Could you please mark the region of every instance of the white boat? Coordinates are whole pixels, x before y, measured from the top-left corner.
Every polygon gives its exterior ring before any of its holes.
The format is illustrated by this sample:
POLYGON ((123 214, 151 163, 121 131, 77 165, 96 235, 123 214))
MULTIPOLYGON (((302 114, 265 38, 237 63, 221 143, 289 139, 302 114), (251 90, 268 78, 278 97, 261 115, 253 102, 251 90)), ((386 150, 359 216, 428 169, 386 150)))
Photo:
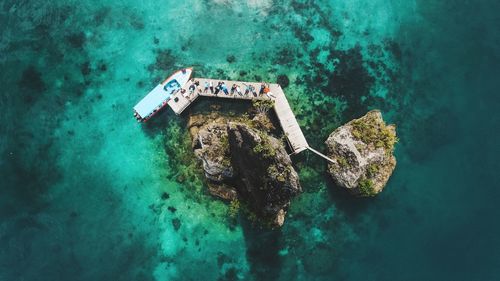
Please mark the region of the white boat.
POLYGON ((191 76, 193 69, 191 68, 187 68, 178 71, 173 74, 158 85, 151 91, 138 103, 134 107, 134 116, 141 122, 145 122, 151 118, 155 114, 165 106, 172 96, 175 93, 181 89, 189 80, 191 76))

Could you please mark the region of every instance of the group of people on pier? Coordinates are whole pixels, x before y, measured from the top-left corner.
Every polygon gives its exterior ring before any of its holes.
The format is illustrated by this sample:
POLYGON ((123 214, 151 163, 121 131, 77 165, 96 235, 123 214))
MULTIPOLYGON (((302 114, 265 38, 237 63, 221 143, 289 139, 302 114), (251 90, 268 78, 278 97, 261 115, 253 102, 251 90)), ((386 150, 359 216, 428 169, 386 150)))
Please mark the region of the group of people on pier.
POLYGON ((255 97, 260 97, 265 94, 268 98, 276 98, 270 90, 269 84, 262 83, 258 92, 252 84, 247 84, 242 82, 244 89, 241 89, 240 85, 233 83, 229 90, 228 87, 223 81, 219 81, 215 87, 213 81, 205 81, 203 89, 200 86, 200 82, 196 80, 191 80, 192 84, 188 87, 188 93, 185 89, 181 89, 181 93, 185 98, 189 99, 192 94, 196 91, 206 94, 210 92, 212 94, 216 96, 220 93, 224 93, 226 95, 232 95, 236 94, 247 97, 251 94, 255 97))

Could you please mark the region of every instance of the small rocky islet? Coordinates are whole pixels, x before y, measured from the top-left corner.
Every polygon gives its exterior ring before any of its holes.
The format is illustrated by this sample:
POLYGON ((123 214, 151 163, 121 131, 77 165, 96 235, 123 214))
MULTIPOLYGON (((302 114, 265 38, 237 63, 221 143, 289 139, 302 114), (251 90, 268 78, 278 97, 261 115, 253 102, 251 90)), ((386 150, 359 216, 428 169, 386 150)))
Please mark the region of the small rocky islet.
MULTIPOLYGON (((251 116, 247 114, 240 116, 227 116, 217 112, 190 115, 188 123, 188 127, 192 140, 192 147, 195 155, 201 161, 209 192, 215 196, 230 202, 232 208, 243 209, 249 217, 271 227, 279 227, 283 225, 291 200, 302 192, 298 174, 285 147, 285 141, 275 134, 275 129, 267 112, 262 109, 263 105, 255 104, 262 110, 255 110, 251 116)), ((333 160, 328 165, 328 172, 337 185, 358 196, 373 196, 382 191, 396 165, 396 161, 393 154, 394 146, 397 140, 394 125, 385 125, 380 111, 373 110, 362 117, 351 121, 333 131, 326 141, 327 155, 333 160)))
POLYGON ((298 195, 302 190, 298 175, 284 146, 283 141, 279 139, 270 132, 273 126, 266 113, 259 113, 251 118, 247 116, 237 117, 223 116, 217 113, 190 115, 188 126, 193 142, 193 149, 196 156, 201 160, 204 172, 207 179, 210 193, 225 200, 231 201, 233 205, 237 204, 245 209, 249 215, 272 227, 280 226, 284 223, 284 219, 292 198, 298 195))
POLYGON ((395 145, 397 141, 395 126, 385 124, 380 111, 376 110, 372 110, 360 118, 351 121, 332 132, 326 141, 327 149, 327 154, 333 161, 328 164, 328 171, 337 185, 341 186, 347 190, 352 194, 364 197, 374 196, 382 191, 396 166, 396 160, 393 154, 395 145))

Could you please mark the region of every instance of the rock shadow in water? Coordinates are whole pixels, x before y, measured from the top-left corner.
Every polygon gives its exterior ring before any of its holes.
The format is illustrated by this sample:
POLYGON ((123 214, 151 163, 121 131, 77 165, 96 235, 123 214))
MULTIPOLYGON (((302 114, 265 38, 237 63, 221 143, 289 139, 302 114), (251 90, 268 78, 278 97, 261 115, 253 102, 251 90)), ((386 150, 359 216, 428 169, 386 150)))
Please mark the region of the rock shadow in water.
POLYGON ((277 280, 280 275, 283 260, 279 254, 282 247, 282 233, 281 229, 273 230, 259 228, 247 220, 241 220, 241 224, 245 239, 247 251, 246 255, 250 265, 250 272, 253 276, 255 280, 277 280))

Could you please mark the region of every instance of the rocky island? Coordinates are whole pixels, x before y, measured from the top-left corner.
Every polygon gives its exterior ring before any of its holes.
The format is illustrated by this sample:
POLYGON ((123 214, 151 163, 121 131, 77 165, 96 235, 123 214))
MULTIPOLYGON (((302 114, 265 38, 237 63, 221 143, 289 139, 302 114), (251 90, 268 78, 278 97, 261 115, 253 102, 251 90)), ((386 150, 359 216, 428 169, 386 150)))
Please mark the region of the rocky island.
POLYGON ((272 134, 273 125, 265 111, 273 105, 261 101, 253 103, 257 113, 251 118, 247 115, 236 117, 223 116, 218 113, 191 115, 188 125, 192 139, 193 151, 202 163, 204 172, 207 179, 210 193, 221 198, 232 202, 236 202, 261 221, 272 227, 281 226, 284 222, 285 215, 290 204, 290 200, 302 191, 298 175, 284 146, 284 142, 272 134))
MULTIPOLYGON (((229 202, 234 206, 242 207, 251 216, 272 227, 282 226, 291 200, 302 191, 298 175, 286 150, 284 141, 276 136, 275 129, 267 113, 272 104, 268 104, 264 101, 255 101, 250 115, 233 116, 223 115, 218 112, 191 115, 188 124, 189 131, 192 138, 192 147, 195 155, 201 161, 204 173, 207 180, 208 189, 211 194, 229 202)), ((328 164, 328 171, 337 185, 346 189, 352 194, 365 197, 373 196, 382 191, 395 167, 396 161, 393 152, 397 139, 394 125, 386 125, 379 110, 372 110, 362 117, 351 121, 332 132, 326 141, 327 155, 333 161, 328 164)))
MULTIPOLYGON (((191 137, 191 144, 195 155, 201 162, 209 192, 213 195, 230 202, 229 214, 234 217, 241 209, 250 217, 272 227, 283 225, 291 200, 302 191, 298 175, 293 166, 289 155, 308 150, 329 161, 328 170, 336 184, 359 196, 374 196, 384 188, 396 165, 396 161, 393 155, 394 146, 397 140, 394 126, 385 124, 380 112, 375 110, 336 129, 328 138, 326 142, 328 150, 326 155, 310 147, 300 127, 280 85, 275 84, 194 78, 185 83, 183 91, 177 91, 167 104, 179 115, 199 97, 212 98, 230 98, 236 100, 247 100, 252 102, 252 107, 239 114, 229 113, 223 115, 215 105, 209 113, 190 114, 188 126, 191 137), (215 84, 220 85, 214 93, 207 85, 215 84), (186 97, 181 93, 186 93, 186 88, 191 93, 186 97), (217 92, 222 90, 225 94, 218 97, 217 92), (226 87, 232 84, 231 93, 226 87), (203 92, 200 84, 206 85, 203 92), (259 94, 254 90, 260 88, 259 94), (247 89, 242 93, 241 88, 247 89)), ((187 73, 193 69, 183 69, 180 73, 187 73)), ((138 110, 143 108, 137 105, 138 110)))
POLYGON ((382 191, 393 171, 396 164, 396 160, 393 154, 395 144, 397 141, 396 133, 394 125, 386 125, 382 118, 382 114, 377 110, 372 110, 362 117, 351 121, 332 132, 326 141, 327 149, 327 155, 334 161, 328 164, 328 172, 332 177, 336 184, 348 190, 352 194, 365 197, 375 195, 382 191))

